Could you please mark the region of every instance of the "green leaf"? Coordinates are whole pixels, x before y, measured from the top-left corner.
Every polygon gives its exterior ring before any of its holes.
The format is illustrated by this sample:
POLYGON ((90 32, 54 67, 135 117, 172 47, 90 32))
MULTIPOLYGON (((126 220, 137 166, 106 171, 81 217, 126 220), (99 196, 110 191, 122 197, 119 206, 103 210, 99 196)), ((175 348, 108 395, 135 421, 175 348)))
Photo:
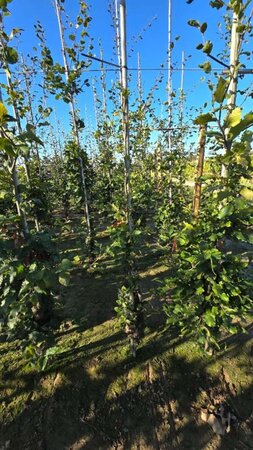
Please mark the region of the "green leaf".
POLYGON ((203 23, 202 23, 200 27, 200 31, 201 33, 205 33, 205 32, 207 29, 207 23, 205 22, 203 23))
POLYGON ((253 113, 251 112, 247 114, 246 114, 242 120, 235 126, 230 128, 229 136, 232 140, 233 139, 239 135, 240 133, 244 131, 252 125, 253 125, 253 113))
POLYGON ((204 318, 205 323, 210 327, 214 327, 216 324, 216 318, 209 309, 204 315, 203 320, 204 318))
POLYGON ((241 231, 238 231, 232 235, 237 239, 241 241, 246 241, 246 239, 244 235, 243 235, 241 231))
POLYGON ((2 102, 0 102, 0 122, 3 123, 5 122, 6 114, 7 116, 8 112, 6 108, 2 102))
POLYGON ((43 146, 44 146, 44 144, 35 134, 35 133, 29 130, 29 131, 22 133, 17 137, 23 142, 29 141, 30 142, 35 142, 43 146))
POLYGON ((0 137, 0 147, 3 152, 7 154, 6 155, 13 157, 15 157, 15 152, 13 146, 10 141, 6 138, 2 137, 0 137))
POLYGON ((224 101, 228 85, 228 84, 227 80, 222 77, 220 77, 217 84, 216 88, 213 94, 213 98, 216 102, 221 104, 224 101))
POLYGON ((194 124, 202 125, 206 125, 208 123, 216 120, 214 116, 210 113, 205 113, 207 114, 202 114, 197 117, 194 121, 194 124))
POLYGON ((207 54, 210 54, 212 50, 213 46, 212 42, 209 40, 205 42, 203 46, 203 52, 207 54))
POLYGON ((243 33, 247 30, 248 26, 249 25, 247 25, 241 24, 243 25, 238 25, 236 29, 237 32, 239 33, 243 33))
POLYGON ((0 8, 5 9, 7 7, 8 3, 9 3, 13 0, 0 0, 0 8))
POLYGON ((7 195, 7 191, 2 191, 4 190, 0 191, 0 199, 4 199, 7 195))
POLYGON ((223 144, 223 134, 219 132, 215 131, 209 130, 207 133, 208 136, 213 137, 219 142, 222 142, 223 144))
POLYGON ((7 47, 5 50, 6 59, 7 63, 12 64, 13 64, 17 63, 18 59, 18 55, 17 51, 13 48, 11 47, 7 47))
POLYGON ((241 108, 237 107, 238 108, 233 109, 231 113, 228 116, 225 121, 225 127, 230 128, 234 127, 240 123, 241 121, 241 112, 242 114, 241 108))
POLYGON ((232 214, 234 210, 234 206, 232 204, 228 204, 222 208, 219 213, 218 216, 219 219, 222 219, 226 217, 231 215, 232 214))
POLYGON ((188 25, 192 26, 193 27, 200 28, 200 24, 197 20, 191 19, 189 20, 188 21, 188 25))
POLYGON ((69 285, 70 281, 70 274, 67 272, 62 274, 59 277, 59 283, 64 286, 65 286, 65 287, 69 285))
POLYGON ((70 260, 66 258, 61 261, 59 266, 59 270, 64 271, 70 270, 72 266, 72 264, 70 260))
POLYGON ((23 144, 21 145, 19 145, 18 148, 19 152, 22 156, 29 157, 30 151, 29 147, 27 145, 23 144))
POLYGON ((196 290, 196 295, 200 295, 204 293, 204 288, 201 286, 199 286, 196 290))
POLYGON ((45 285, 46 288, 49 289, 53 287, 54 287, 55 282, 55 278, 53 273, 47 272, 46 272, 43 277, 43 281, 45 285))
POLYGON ((73 259, 73 264, 78 265, 81 261, 81 259, 79 255, 76 255, 73 259))
POLYGON ((240 190, 240 195, 246 199, 246 200, 253 201, 253 190, 250 189, 246 187, 243 187, 241 191, 240 190))
POLYGON ((229 302, 230 298, 229 297, 225 292, 223 292, 220 297, 222 301, 227 302, 225 303, 229 302))
POLYGON ((220 9, 221 8, 224 6, 224 1, 222 0, 213 0, 215 1, 210 1, 210 3, 209 3, 212 8, 220 9))
POLYGON ((9 122, 16 122, 17 121, 14 117, 7 114, 6 117, 6 121, 9 122))
POLYGON ((203 69, 205 73, 210 73, 212 69, 212 67, 209 61, 207 61, 204 63, 199 65, 199 67, 203 69))

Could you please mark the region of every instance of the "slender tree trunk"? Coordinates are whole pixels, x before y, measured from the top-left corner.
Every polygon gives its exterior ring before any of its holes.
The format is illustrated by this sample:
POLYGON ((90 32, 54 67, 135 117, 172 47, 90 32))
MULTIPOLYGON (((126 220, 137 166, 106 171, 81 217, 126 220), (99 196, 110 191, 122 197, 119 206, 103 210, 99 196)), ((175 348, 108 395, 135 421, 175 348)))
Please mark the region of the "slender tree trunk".
POLYGON ((162 162, 162 146, 160 142, 158 142, 157 147, 155 152, 156 168, 157 191, 161 191, 162 186, 163 182, 162 162))
MULTIPOLYGON (((22 133, 22 129, 20 116, 18 108, 15 99, 12 99, 13 114, 16 120, 18 133, 20 134, 22 133)), ((30 191, 31 189, 31 182, 30 169, 30 165, 27 157, 24 157, 24 166, 26 178, 29 189, 30 191)), ((7 84, 10 91, 14 91, 10 73, 9 71, 6 71, 7 84)), ((36 231, 39 232, 40 230, 39 222, 35 214, 34 220, 36 231)), ((14 179, 18 180, 16 176, 18 175, 14 173, 13 176, 13 181, 14 179)), ((26 220, 25 218, 25 222, 27 223, 26 220)), ((24 216, 24 211, 23 214, 24 216)))
POLYGON ((181 75, 180 90, 180 112, 180 120, 181 136, 182 134, 183 123, 184 111, 184 74, 185 62, 185 58, 184 51, 182 51, 181 71, 181 75))
POLYGON ((100 122, 100 116, 98 106, 98 97, 94 79, 92 79, 92 83, 93 99, 94 108, 95 116, 95 124, 97 130, 100 122))
MULTIPOLYGON (((107 104, 106 83, 106 79, 103 61, 103 51, 100 43, 100 56, 101 62, 100 66, 101 76, 101 86, 102 90, 103 106, 103 123, 106 124, 107 120, 107 104)), ((110 154, 110 150, 108 154, 108 150, 110 149, 109 139, 108 136, 107 127, 105 127, 105 149, 106 155, 108 155, 108 164, 109 163, 106 169, 106 174, 108 181, 109 190, 108 191, 110 201, 112 201, 112 174, 111 165, 109 160, 111 155, 110 154)))
POLYGON ((202 185, 201 178, 203 174, 204 160, 205 154, 206 132, 206 127, 205 125, 201 125, 199 131, 198 153, 197 158, 197 169, 195 185, 194 193, 193 210, 193 215, 196 222, 198 221, 200 206, 202 185))
MULTIPOLYGON (((23 73, 25 82, 26 94, 28 102, 30 117, 30 121, 35 130, 35 122, 33 110, 33 105, 31 93, 31 87, 29 83, 29 80, 27 72, 27 67, 24 63, 24 59, 22 55, 22 59, 23 73)), ((37 160, 39 172, 39 176, 41 180, 42 174, 40 157, 39 152, 38 145, 35 141, 34 146, 35 152, 37 160)))
POLYGON ((137 346, 143 336, 144 323, 143 319, 141 294, 139 290, 134 262, 131 254, 133 250, 133 240, 132 242, 133 229, 131 197, 131 161, 129 135, 129 106, 128 99, 129 95, 128 90, 127 50, 126 43, 126 4, 125 0, 120 0, 120 15, 121 59, 121 82, 122 92, 121 96, 122 104, 123 133, 124 151, 125 177, 125 199, 126 219, 128 231, 128 235, 125 242, 126 248, 125 254, 126 260, 126 282, 128 290, 127 308, 131 317, 130 323, 126 322, 125 329, 130 341, 130 345, 133 357, 135 357, 137 346))
POLYGON ((143 98, 142 80, 141 73, 141 68, 140 53, 138 52, 137 60, 138 68, 138 94, 139 104, 141 105, 143 98))
POLYGON ((107 110, 107 102, 106 87, 106 83, 104 66, 103 61, 103 51, 100 44, 100 56, 101 62, 100 66, 101 80, 102 96, 103 100, 103 109, 104 119, 106 118, 107 110))
MULTIPOLYGON (((13 189, 14 193, 17 212, 20 218, 22 231, 25 238, 27 238, 29 234, 29 230, 25 212, 22 206, 22 197, 20 191, 18 175, 16 164, 16 159, 14 159, 8 169, 11 175, 13 184, 13 189)), ((10 88, 9 78, 9 74, 8 65, 5 60, 1 62, 4 68, 7 80, 8 85, 10 88)), ((0 16, 0 33, 4 32, 3 31, 3 18, 1 13, 0 16)), ((5 44, 2 38, 2 33, 0 39, 0 45, 5 49, 5 44)), ((2 102, 2 92, 0 87, 0 97, 2 102)))
MULTIPOLYGON (((184 99, 185 101, 184 92, 184 78, 185 58, 184 51, 182 51, 181 70, 180 94, 179 101, 179 122, 180 128, 179 133, 180 131, 179 146, 179 151, 182 159, 183 157, 184 159, 185 147, 184 149, 185 144, 184 139, 185 141, 184 128, 183 130, 184 120, 184 99)), ((179 183, 182 188, 184 182, 183 177, 184 177, 183 170, 180 170, 179 175, 179 183)))
POLYGON ((21 197, 19 182, 17 169, 16 164, 16 160, 14 160, 9 168, 8 168, 12 179, 13 187, 13 191, 16 205, 17 213, 20 218, 21 227, 24 238, 27 239, 29 235, 29 229, 27 221, 25 212, 22 205, 22 195, 21 197))

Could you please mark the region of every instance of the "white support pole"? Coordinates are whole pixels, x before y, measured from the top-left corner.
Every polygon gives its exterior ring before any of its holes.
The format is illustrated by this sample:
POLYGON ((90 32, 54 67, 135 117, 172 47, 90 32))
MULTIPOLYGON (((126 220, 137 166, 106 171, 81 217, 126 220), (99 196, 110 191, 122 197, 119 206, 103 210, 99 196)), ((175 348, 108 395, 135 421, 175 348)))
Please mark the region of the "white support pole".
POLYGON ((129 135, 129 105, 128 80, 127 57, 126 27, 126 4, 125 0, 120 0, 120 33, 121 55, 121 87, 122 91, 121 96, 122 105, 123 131, 124 153, 125 173, 125 190, 126 212, 126 216, 129 232, 131 233, 133 229, 133 226, 131 214, 131 188, 130 184, 131 164, 130 148, 129 135))
MULTIPOLYGON (((238 15, 236 12, 233 12, 232 24, 231 33, 230 61, 230 66, 229 73, 230 81, 228 91, 229 96, 227 101, 228 113, 229 113, 235 108, 236 104, 237 82, 239 66, 239 54, 241 42, 240 34, 237 30, 240 23, 238 15)), ((226 178, 228 177, 228 171, 226 166, 222 165, 221 173, 221 177, 226 178)), ((227 146, 224 150, 224 154, 231 149, 227 146)), ((225 136, 227 137, 229 130, 225 130, 225 136)))
POLYGON ((230 82, 228 91, 229 95, 228 102, 227 102, 229 110, 234 109, 236 102, 237 80, 238 75, 239 51, 241 42, 240 35, 237 29, 239 25, 239 19, 238 14, 234 12, 233 14, 231 34, 231 39, 230 62, 230 82))
MULTIPOLYGON (((171 30, 172 8, 172 0, 168 0, 168 47, 167 51, 168 53, 167 57, 168 69, 167 91, 168 99, 168 150, 170 157, 171 155, 172 148, 171 141, 172 116, 172 61, 171 52, 172 54, 171 30)), ((170 186, 169 191, 169 199, 170 205, 172 202, 172 189, 171 185, 172 181, 172 163, 170 160, 169 167, 170 186)))
MULTIPOLYGON (((115 0, 115 31, 116 47, 118 62, 118 64, 121 68, 121 43, 120 32, 119 15, 118 0, 115 0)), ((120 78, 121 76, 121 72, 119 72, 120 78)), ((121 83, 121 78, 120 81, 121 83)))

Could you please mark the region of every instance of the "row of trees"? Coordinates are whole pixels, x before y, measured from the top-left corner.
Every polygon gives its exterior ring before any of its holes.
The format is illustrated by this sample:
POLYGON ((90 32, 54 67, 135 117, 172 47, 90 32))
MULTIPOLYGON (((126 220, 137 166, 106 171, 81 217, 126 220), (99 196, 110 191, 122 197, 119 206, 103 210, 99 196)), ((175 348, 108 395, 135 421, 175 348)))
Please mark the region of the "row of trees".
MULTIPOLYGON (((241 184, 251 177, 251 149, 252 133, 247 129, 253 124, 253 113, 242 116, 242 109, 236 106, 237 79, 242 70, 239 59, 243 41, 251 31, 247 13, 250 1, 234 0, 227 5, 222 1, 210 2, 212 8, 225 8, 231 17, 226 36, 232 36, 230 63, 226 72, 208 83, 212 98, 210 110, 195 117, 194 123, 200 130, 198 149, 198 170, 194 192, 184 183, 193 171, 194 164, 185 144, 190 130, 182 114, 182 90, 178 99, 172 95, 168 106, 170 115, 178 102, 181 113, 170 116, 170 128, 158 117, 152 101, 159 79, 145 99, 139 77, 139 95, 130 111, 126 43, 125 0, 120 0, 120 11, 115 9, 115 35, 121 71, 113 89, 107 91, 103 60, 101 56, 101 100, 94 84, 93 88, 97 125, 97 129, 91 138, 83 136, 84 122, 79 113, 78 98, 83 89, 91 88, 89 80, 84 78, 83 70, 89 63, 82 56, 92 51, 88 29, 91 18, 86 4, 81 1, 75 24, 65 18, 64 1, 55 0, 62 54, 62 63, 55 62, 40 23, 35 26, 41 54, 31 58, 36 75, 10 42, 20 31, 16 29, 9 34, 4 31, 3 20, 9 13, 7 8, 11 0, 1 0, 1 59, 7 82, 2 85, 4 101, 0 102, 1 164, 1 197, 0 201, 1 253, 0 283, 2 324, 20 337, 29 337, 29 352, 33 357, 41 353, 41 326, 49 319, 53 300, 58 283, 68 286, 72 261, 60 258, 52 238, 52 231, 73 213, 82 213, 86 251, 89 264, 93 263, 98 251, 96 244, 96 229, 108 226, 111 237, 110 254, 123 261, 124 279, 119 291, 116 310, 130 339, 133 355, 144 331, 143 303, 138 283, 138 268, 136 262, 139 241, 148 239, 148 233, 163 246, 168 257, 171 273, 160 292, 162 296, 171 300, 164 303, 169 325, 176 325, 183 334, 195 335, 199 342, 209 347, 217 344, 220 331, 236 332, 241 326, 240 318, 245 317, 252 306, 250 291, 251 283, 247 270, 248 262, 225 250, 225 239, 252 242, 252 193, 241 184), (63 144, 50 124, 52 112, 49 100, 52 96, 70 106, 70 131, 63 144), (214 154, 208 161, 208 171, 203 179, 204 149, 207 144, 214 154), (39 100, 35 95, 33 88, 38 78, 44 94, 39 100), (43 135, 50 151, 43 156, 43 135), (20 77, 16 79, 13 66, 19 66, 20 77), (152 137, 153 128, 158 130, 155 143, 152 137), (12 107, 11 114, 6 106, 12 107)), ((188 24, 199 29, 203 39, 197 47, 211 59, 213 43, 205 37, 209 25, 192 19, 188 24)), ((201 66, 208 74, 211 69, 209 60, 201 66)), ((48 356, 43 353, 41 360, 42 367, 48 356)))

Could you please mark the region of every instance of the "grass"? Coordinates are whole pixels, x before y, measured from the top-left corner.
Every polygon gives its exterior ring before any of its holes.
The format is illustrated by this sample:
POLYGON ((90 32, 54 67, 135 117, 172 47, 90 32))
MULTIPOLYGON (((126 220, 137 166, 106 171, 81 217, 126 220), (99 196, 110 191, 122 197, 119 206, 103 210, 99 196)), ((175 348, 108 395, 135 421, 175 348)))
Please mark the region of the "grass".
MULTIPOLYGON (((252 327, 248 334, 225 341, 221 352, 212 357, 207 355, 192 342, 181 338, 165 329, 161 303, 149 293, 157 287, 157 280, 166 275, 167 268, 160 257, 160 253, 154 248, 145 249, 144 257, 139 258, 140 280, 142 292, 147 303, 146 334, 134 360, 130 354, 127 340, 119 328, 114 312, 118 284, 122 281, 121 267, 107 258, 101 259, 100 265, 91 273, 78 266, 73 270, 71 286, 63 289, 56 311, 59 323, 55 333, 57 344, 62 350, 61 354, 57 354, 42 374, 35 369, 28 368, 20 350, 18 341, 2 343, 0 348, 1 368, 1 406, 0 415, 2 420, 0 449, 22 450, 141 449, 240 450, 253 448, 253 426, 252 415, 253 393, 252 368, 253 358, 252 327), (221 438, 213 433, 212 429, 199 419, 201 407, 206 406, 208 402, 221 398, 230 404, 240 421, 240 428, 221 438)), ((69 255, 82 254, 82 235, 65 235, 65 240, 61 246, 61 251, 69 255)))

